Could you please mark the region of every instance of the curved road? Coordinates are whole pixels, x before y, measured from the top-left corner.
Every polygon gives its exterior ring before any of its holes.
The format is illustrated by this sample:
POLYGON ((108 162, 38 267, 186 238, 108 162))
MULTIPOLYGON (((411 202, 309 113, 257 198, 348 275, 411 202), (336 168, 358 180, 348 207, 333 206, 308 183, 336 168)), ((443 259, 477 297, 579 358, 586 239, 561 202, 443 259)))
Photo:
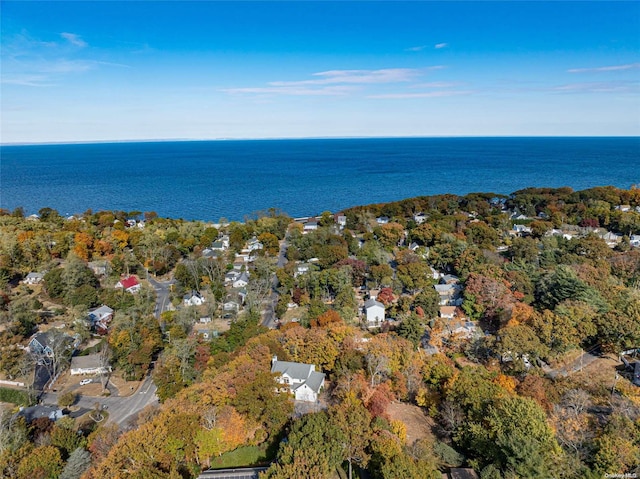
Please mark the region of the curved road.
MULTIPOLYGON (((114 422, 120 426, 125 425, 128 420, 148 405, 158 405, 158 399, 156 393, 157 389, 150 376, 147 376, 132 396, 120 397, 103 397, 85 396, 79 395, 79 400, 73 405, 81 408, 90 410, 95 408, 96 403, 99 403, 101 407, 105 406, 109 414, 108 422, 114 422)), ((46 393, 41 396, 42 404, 57 405, 58 393, 46 393)))
POLYGON ((156 292, 156 303, 154 311, 155 318, 159 318, 162 313, 167 310, 169 304, 169 297, 171 286, 177 282, 173 279, 166 281, 158 281, 151 277, 149 277, 148 280, 156 292))
MULTIPOLYGON (((262 322, 263 325, 271 329, 276 328, 276 318, 275 310, 278 304, 279 296, 276 289, 277 287, 277 278, 275 274, 273 274, 272 281, 272 290, 271 299, 266 308, 262 322)), ((278 257, 277 266, 279 268, 283 267, 287 263, 286 254, 288 246, 286 235, 281 243, 278 257)))

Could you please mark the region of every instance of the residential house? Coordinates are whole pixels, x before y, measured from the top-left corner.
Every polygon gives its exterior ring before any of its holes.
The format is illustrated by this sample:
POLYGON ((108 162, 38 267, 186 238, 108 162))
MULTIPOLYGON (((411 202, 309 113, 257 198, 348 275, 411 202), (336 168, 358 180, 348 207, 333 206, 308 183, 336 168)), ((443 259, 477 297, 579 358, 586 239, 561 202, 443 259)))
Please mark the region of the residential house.
POLYGON ((45 333, 41 332, 34 335, 28 344, 28 348, 31 353, 39 355, 43 355, 49 357, 53 357, 54 353, 52 348, 50 345, 49 336, 45 333))
POLYGON ((640 247, 640 235, 636 234, 634 234, 630 236, 630 245, 634 247, 640 247))
POLYGON ((440 284, 456 284, 460 282, 459 277, 449 274, 445 274, 441 276, 440 280, 440 284))
POLYGON ((33 285, 38 284, 42 282, 44 278, 44 274, 39 272, 30 272, 24 279, 22 282, 25 284, 33 285))
POLYGON ((240 276, 242 271, 238 270, 235 269, 230 271, 225 274, 225 278, 224 280, 225 284, 231 284, 237 280, 240 276))
POLYGON ((614 247, 622 241, 622 235, 617 234, 612 232, 606 232, 606 233, 598 235, 601 238, 607 243, 607 245, 613 248, 614 247))
POLYGON ((335 215, 334 219, 336 223, 339 227, 340 229, 344 229, 346 227, 347 221, 347 217, 343 213, 339 213, 335 215))
POLYGON ((227 238, 227 242, 223 241, 223 239, 219 239, 213 242, 211 246, 211 249, 215 251, 219 251, 221 252, 227 250, 229 246, 228 236, 227 238))
POLYGON ((419 225, 423 223, 427 220, 427 215, 421 212, 420 212, 413 215, 413 220, 414 218, 415 223, 419 225))
POLYGON ((519 224, 514 224, 513 227, 513 233, 519 236, 522 236, 526 234, 530 234, 533 232, 532 231, 531 227, 525 225, 519 224))
POLYGON ((38 405, 20 409, 18 415, 23 416, 28 424, 35 419, 43 418, 47 418, 53 421, 62 418, 64 414, 62 409, 55 406, 45 405, 38 405))
POLYGON ((238 312, 240 307, 239 303, 235 301, 231 300, 224 303, 223 304, 223 311, 228 312, 238 312))
POLYGON ((367 325, 370 327, 376 327, 381 325, 385 320, 385 308, 383 304, 374 298, 371 298, 364 303, 364 308, 366 316, 367 325))
POLYGON ((186 306, 200 306, 206 302, 205 298, 198 292, 194 290, 183 296, 183 304, 186 306))
POLYGON ((199 322, 199 323, 194 324, 192 330, 194 334, 199 336, 206 341, 210 341, 213 338, 218 336, 218 330, 214 327, 212 323, 208 322, 208 323, 199 322))
POLYGON ((247 286, 249 281, 249 277, 248 273, 245 271, 241 273, 239 277, 233 281, 232 286, 235 288, 243 288, 247 286))
POLYGON ((440 284, 434 285, 434 287, 439 296, 439 305, 442 306, 450 305, 451 306, 458 306, 462 304, 462 299, 460 295, 461 289, 459 285, 450 283, 448 284, 440 284))
POLYGON ((464 318, 457 319, 451 320, 447 323, 446 329, 450 336, 454 336, 461 339, 468 339, 472 338, 477 335, 480 331, 479 330, 474 322, 468 321, 464 318))
POLYGON ((288 391, 295 395, 295 400, 311 402, 316 402, 319 394, 324 386, 325 374, 315 371, 315 365, 284 361, 278 361, 277 356, 273 356, 272 361, 271 374, 278 374, 277 380, 280 384, 285 386, 288 391))
POLYGON ((301 263, 297 265, 296 264, 296 268, 294 272, 294 277, 298 277, 300 275, 307 273, 310 269, 310 265, 307 263, 301 263))
POLYGON ((108 329, 108 325, 113 317, 114 310, 106 305, 103 305, 99 307, 88 311, 88 318, 92 326, 97 330, 102 330, 106 331, 108 329))
POLYGON ((628 212, 631 210, 631 206, 627 204, 628 205, 616 205, 614 209, 618 211, 624 212, 628 212))
POLYGON ((510 219, 513 220, 520 221, 529 219, 526 215, 522 214, 517 211, 515 211, 515 212, 511 214, 510 219))
POLYGON ((127 292, 134 294, 140 291, 141 287, 140 283, 136 277, 132 275, 121 279, 115 286, 116 289, 123 289, 127 292))
POLYGON ((381 225, 388 224, 390 220, 389 217, 385 216, 383 216, 376 218, 376 220, 377 224, 381 225))
POLYGON ((243 253, 239 254, 235 254, 234 266, 239 265, 243 265, 247 263, 252 261, 252 257, 249 254, 243 253))
POLYGON ((314 231, 318 229, 318 223, 315 219, 310 219, 304 223, 303 229, 303 233, 314 231))
POLYGON ((220 253, 219 251, 212 248, 206 248, 202 250, 201 254, 203 258, 212 259, 216 259, 218 258, 220 253))
POLYGON ((88 263, 88 267, 92 270, 95 275, 99 277, 107 275, 109 270, 107 261, 104 260, 100 261, 92 261, 88 263))
POLYGON ((105 366, 101 357, 100 354, 92 354, 84 356, 76 356, 72 357, 70 367, 70 375, 91 375, 106 374, 111 371, 111 367, 107 365, 105 366))
POLYGON ((250 252, 258 250, 263 249, 263 244, 255 237, 253 237, 247 242, 246 249, 250 252))
POLYGON ((409 245, 408 249, 414 252, 421 246, 418 243, 414 242, 413 242, 409 245))
POLYGON ((28 344, 28 348, 31 353, 41 357, 52 358, 56 355, 56 351, 60 351, 59 346, 63 345, 65 350, 73 347, 73 338, 65 334, 58 334, 54 335, 49 332, 39 332, 32 337, 28 344), (55 341, 62 341, 62 343, 55 344, 55 341))
POLYGON ((440 318, 447 319, 454 319, 456 316, 456 306, 440 306, 439 310, 439 314, 440 318))

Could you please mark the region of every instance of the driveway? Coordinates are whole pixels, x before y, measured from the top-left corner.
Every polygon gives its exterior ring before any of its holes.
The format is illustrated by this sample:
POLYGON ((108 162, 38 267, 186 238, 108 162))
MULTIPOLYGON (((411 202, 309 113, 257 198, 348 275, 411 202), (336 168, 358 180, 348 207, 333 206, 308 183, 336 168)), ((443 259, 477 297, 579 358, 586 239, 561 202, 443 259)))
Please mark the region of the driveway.
POLYGON ((581 370, 599 358, 600 354, 599 345, 587 351, 584 351, 581 355, 569 364, 559 368, 554 369, 548 368, 543 369, 547 376, 553 379, 557 377, 566 377, 576 372, 581 370))

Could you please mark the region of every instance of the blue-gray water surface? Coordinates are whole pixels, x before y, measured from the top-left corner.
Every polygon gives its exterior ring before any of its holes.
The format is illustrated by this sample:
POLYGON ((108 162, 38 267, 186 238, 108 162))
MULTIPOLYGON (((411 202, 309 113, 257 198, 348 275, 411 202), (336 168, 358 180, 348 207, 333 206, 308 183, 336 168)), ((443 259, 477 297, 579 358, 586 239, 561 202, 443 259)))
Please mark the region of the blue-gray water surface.
POLYGON ((29 214, 50 206, 65 215, 92 210, 156 211, 160 216, 216 221, 222 217, 237 221, 252 213, 274 207, 294 216, 314 215, 326 210, 335 211, 352 206, 391 201, 416 196, 449 193, 491 192, 506 194, 529 186, 550 187, 568 186, 577 190, 602 185, 611 185, 624 188, 640 183, 640 137, 620 138, 396 138, 214 141, 117 143, 7 146, 0 147, 0 207, 10 209, 20 206, 29 214))

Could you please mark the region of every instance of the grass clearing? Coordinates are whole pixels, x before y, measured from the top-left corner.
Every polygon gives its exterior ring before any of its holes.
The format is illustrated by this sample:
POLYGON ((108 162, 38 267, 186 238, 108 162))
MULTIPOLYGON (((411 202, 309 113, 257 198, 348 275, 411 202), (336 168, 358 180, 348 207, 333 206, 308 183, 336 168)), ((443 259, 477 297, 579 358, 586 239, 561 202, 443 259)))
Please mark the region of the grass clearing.
POLYGON ((30 406, 35 404, 35 397, 31 394, 26 391, 15 389, 0 387, 0 402, 4 402, 24 406, 30 406))
POLYGON ((267 451, 266 446, 244 446, 223 454, 216 458, 211 460, 210 467, 214 469, 223 468, 229 468, 246 466, 265 465, 269 462, 267 458, 267 451))

